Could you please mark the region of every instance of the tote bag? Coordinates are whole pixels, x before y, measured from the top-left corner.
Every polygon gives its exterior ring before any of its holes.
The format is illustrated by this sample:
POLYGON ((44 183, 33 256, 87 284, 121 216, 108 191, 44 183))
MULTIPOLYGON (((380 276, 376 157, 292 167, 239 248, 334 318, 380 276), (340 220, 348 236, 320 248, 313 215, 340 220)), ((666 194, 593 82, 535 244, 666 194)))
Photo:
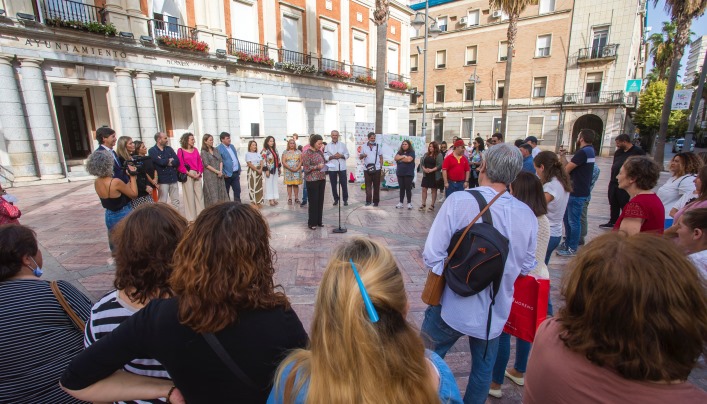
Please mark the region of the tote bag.
POLYGON ((531 343, 534 341, 536 332, 541 323, 547 318, 547 312, 550 283, 549 279, 539 279, 532 276, 519 276, 515 282, 514 287, 514 299, 509 317, 504 327, 504 332, 531 343))

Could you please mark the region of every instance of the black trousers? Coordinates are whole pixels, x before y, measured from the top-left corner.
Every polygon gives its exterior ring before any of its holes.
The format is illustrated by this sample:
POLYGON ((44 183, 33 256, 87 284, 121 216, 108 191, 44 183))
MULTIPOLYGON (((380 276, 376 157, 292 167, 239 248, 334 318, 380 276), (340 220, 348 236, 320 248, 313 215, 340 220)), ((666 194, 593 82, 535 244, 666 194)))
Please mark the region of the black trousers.
POLYGON ((368 203, 372 202, 377 204, 379 203, 380 195, 381 169, 371 173, 364 171, 364 175, 366 196, 366 202, 368 203))
POLYGON ((332 190, 332 194, 335 202, 340 200, 338 192, 338 183, 341 183, 343 201, 346 202, 348 201, 348 192, 347 185, 346 170, 339 171, 329 171, 328 173, 332 190))
POLYGON ((317 181, 307 181, 306 184, 309 199, 308 210, 309 217, 308 222, 308 227, 323 225, 322 220, 326 180, 319 180, 317 181))
POLYGON ((412 176, 397 176, 399 187, 399 193, 400 203, 403 203, 405 196, 407 199, 407 203, 411 203, 413 181, 414 177, 412 176))
POLYGON ((624 206, 627 204, 630 199, 629 195, 624 189, 620 189, 617 182, 610 181, 608 188, 608 198, 610 206, 610 223, 616 223, 624 206))
POLYGON ((241 197, 240 175, 240 171, 232 173, 234 174, 230 177, 224 177, 224 180, 227 194, 230 194, 230 190, 233 189, 234 196, 233 200, 241 202, 240 195, 241 197))

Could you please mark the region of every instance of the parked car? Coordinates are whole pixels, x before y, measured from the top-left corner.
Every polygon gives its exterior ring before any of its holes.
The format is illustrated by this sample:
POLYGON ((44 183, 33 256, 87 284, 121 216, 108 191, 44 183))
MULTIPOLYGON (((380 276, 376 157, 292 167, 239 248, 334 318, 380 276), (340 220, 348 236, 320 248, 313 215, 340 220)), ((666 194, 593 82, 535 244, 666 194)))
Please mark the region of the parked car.
MULTIPOLYGON (((672 151, 674 153, 678 153, 682 152, 685 138, 681 138, 676 140, 673 144, 672 151)), ((694 152, 695 144, 694 139, 690 148, 690 152, 694 152)))

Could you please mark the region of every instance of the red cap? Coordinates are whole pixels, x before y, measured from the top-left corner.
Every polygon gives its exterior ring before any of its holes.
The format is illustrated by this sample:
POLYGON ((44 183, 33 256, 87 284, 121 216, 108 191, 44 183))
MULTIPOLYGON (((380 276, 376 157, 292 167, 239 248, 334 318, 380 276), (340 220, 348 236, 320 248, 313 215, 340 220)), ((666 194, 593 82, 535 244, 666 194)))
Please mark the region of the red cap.
POLYGON ((454 142, 453 147, 465 146, 465 144, 463 140, 459 139, 454 142))

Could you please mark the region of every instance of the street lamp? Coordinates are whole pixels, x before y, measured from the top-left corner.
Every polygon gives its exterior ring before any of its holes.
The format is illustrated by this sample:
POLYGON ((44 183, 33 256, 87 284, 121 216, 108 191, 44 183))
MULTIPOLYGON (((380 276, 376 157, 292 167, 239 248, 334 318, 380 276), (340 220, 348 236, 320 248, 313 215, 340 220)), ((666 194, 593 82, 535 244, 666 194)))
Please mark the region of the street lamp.
POLYGON ((438 27, 435 20, 429 17, 429 1, 425 0, 425 14, 416 13, 415 17, 411 24, 414 28, 418 30, 424 26, 424 48, 422 49, 423 59, 423 101, 422 124, 422 136, 427 143, 426 132, 426 115, 427 105, 426 100, 427 90, 426 86, 427 72, 427 58, 428 38, 430 37, 434 38, 442 32, 438 27), (428 25, 428 20, 432 20, 432 23, 428 25))
POLYGON ((473 138, 473 130, 475 126, 475 101, 476 85, 480 83, 481 83, 481 81, 479 77, 476 73, 477 73, 477 69, 475 65, 474 71, 471 76, 470 76, 468 81, 474 84, 472 98, 472 132, 470 135, 470 139, 473 138))

